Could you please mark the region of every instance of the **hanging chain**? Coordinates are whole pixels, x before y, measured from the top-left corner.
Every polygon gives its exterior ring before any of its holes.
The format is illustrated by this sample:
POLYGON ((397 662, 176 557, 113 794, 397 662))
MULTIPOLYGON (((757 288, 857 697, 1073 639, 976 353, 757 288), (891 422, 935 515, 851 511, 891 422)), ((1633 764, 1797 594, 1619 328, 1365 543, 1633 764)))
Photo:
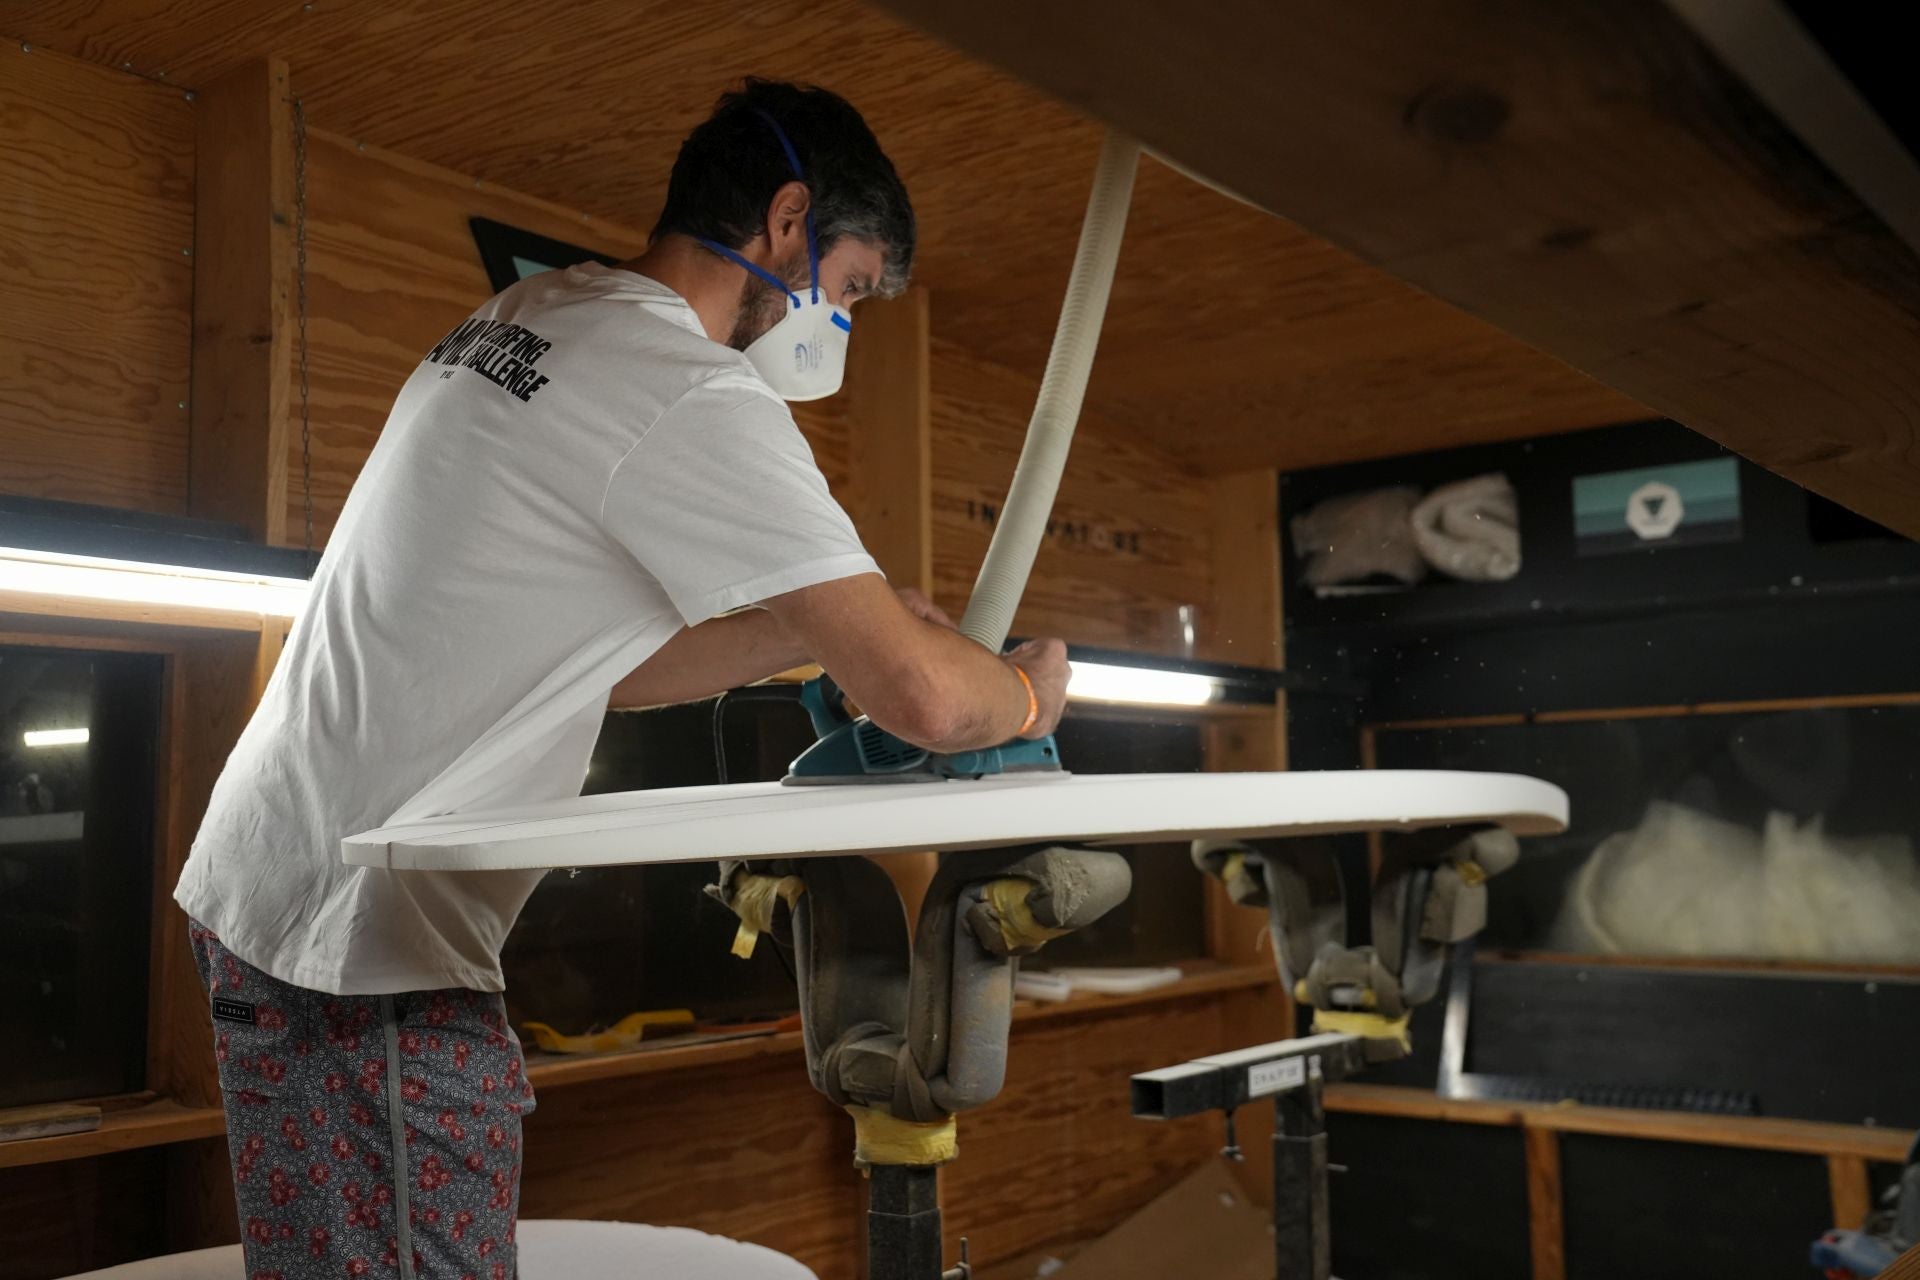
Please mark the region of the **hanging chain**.
POLYGON ((307 143, 303 101, 296 97, 292 104, 294 132, 296 278, 297 302, 297 358, 302 467, 302 488, 304 515, 304 546, 311 569, 315 556, 309 366, 308 322, 309 316, 307 244, 307 143))

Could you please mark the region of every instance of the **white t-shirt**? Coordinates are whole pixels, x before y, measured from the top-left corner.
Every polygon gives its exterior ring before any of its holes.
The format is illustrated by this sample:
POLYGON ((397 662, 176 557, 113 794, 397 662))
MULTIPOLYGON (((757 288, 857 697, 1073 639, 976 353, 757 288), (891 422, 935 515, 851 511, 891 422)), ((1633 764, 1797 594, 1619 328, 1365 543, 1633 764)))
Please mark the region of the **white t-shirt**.
POLYGON ((828 489, 788 409, 739 353, 708 339, 694 311, 668 288, 635 273, 589 265, 529 278, 494 298, 431 351, 402 389, 318 566, 310 597, 259 705, 221 774, 174 897, 241 957, 285 982, 337 994, 380 994, 452 986, 501 990, 500 946, 540 874, 392 871, 344 865, 339 840, 392 822, 578 795, 612 686, 683 627, 793 589, 878 570, 828 489))

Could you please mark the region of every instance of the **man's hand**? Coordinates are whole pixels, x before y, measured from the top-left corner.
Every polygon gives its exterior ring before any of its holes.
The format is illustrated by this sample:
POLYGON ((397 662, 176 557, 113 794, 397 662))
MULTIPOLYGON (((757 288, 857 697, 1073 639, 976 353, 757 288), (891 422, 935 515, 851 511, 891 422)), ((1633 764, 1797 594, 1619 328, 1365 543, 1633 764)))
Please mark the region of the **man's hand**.
MULTIPOLYGON (((916 592, 894 592, 878 574, 864 574, 804 588, 765 600, 764 605, 875 723, 897 736, 929 750, 948 754, 1005 743, 1021 730, 1029 706, 1024 686, 1005 660, 953 630, 950 620, 916 592)), ((1041 706, 1030 735, 1049 731, 1058 722, 1068 671, 1060 641, 1039 641, 1016 650, 1041 706)))
POLYGON ((1004 656, 1003 661, 1024 671, 1031 682, 1039 711, 1033 727, 1023 736, 1030 739, 1044 738, 1055 731, 1064 711, 1067 685, 1071 675, 1065 643, 1056 638, 1040 638, 1023 642, 1004 656))
MULTIPOLYGON (((1025 736, 1031 739, 1042 739, 1053 733, 1063 715, 1067 688, 1071 673, 1064 643, 1058 639, 1045 638, 1026 641, 1002 657, 1003 661, 1024 671, 1032 684, 1039 711, 1034 725, 1025 736)), ((957 629, 949 615, 919 590, 912 588, 896 588, 896 594, 902 605, 916 617, 949 630, 957 629)))

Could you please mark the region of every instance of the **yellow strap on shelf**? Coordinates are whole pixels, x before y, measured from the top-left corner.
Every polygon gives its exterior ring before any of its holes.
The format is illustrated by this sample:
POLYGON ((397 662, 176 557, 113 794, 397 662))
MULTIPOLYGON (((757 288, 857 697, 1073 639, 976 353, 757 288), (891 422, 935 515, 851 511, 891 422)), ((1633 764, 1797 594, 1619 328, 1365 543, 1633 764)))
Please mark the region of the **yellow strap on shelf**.
POLYGON ((1066 934, 1072 930, 1041 925, 1033 916, 1028 899, 1034 883, 1017 877, 1007 877, 988 882, 983 888, 982 896, 994 910, 1003 942, 1010 951, 1040 947, 1048 940, 1066 934))
POLYGON ((847 1106, 855 1127, 855 1157, 857 1165, 931 1166, 953 1161, 957 1154, 957 1118, 953 1116, 934 1122, 918 1122, 895 1117, 886 1112, 867 1107, 847 1106))
POLYGON ((759 934, 771 928, 776 902, 784 900, 791 911, 805 890, 804 882, 796 874, 779 877, 754 874, 747 874, 740 877, 732 906, 741 922, 731 949, 733 956, 744 959, 749 958, 754 952, 759 934))
POLYGON ((687 1009, 646 1011, 631 1014, 604 1030, 576 1035, 563 1035, 546 1023, 531 1020, 521 1023, 522 1029, 531 1034, 540 1050, 553 1053, 574 1054, 609 1052, 632 1047, 641 1042, 649 1027, 691 1027, 696 1023, 693 1013, 687 1009))
POLYGON ((1397 1018, 1389 1018, 1376 1013, 1348 1011, 1332 1011, 1315 1009, 1312 1030, 1316 1033, 1340 1033, 1357 1035, 1368 1040, 1397 1042, 1404 1052, 1410 1052, 1411 1046, 1409 1026, 1410 1014, 1404 1014, 1397 1018))

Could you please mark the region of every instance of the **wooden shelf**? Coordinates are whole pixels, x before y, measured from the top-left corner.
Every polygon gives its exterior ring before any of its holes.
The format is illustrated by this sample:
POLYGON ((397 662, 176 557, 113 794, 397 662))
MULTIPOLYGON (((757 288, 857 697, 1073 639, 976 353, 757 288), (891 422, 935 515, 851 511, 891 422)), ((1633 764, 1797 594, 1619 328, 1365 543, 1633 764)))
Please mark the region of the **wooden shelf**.
POLYGON ((224 1113, 220 1107, 191 1108, 166 1100, 157 1100, 137 1106, 105 1112, 98 1130, 0 1143, 0 1168, 65 1161, 151 1146, 214 1137, 224 1133, 224 1113))
POLYGON ((733 1039, 686 1043, 686 1037, 667 1038, 654 1045, 643 1044, 632 1049, 589 1055, 548 1054, 535 1051, 527 1054, 526 1077, 537 1091, 568 1085, 717 1066, 761 1058, 800 1054, 804 1050, 801 1032, 749 1034, 733 1039))
MULTIPOLYGON (((779 1032, 689 1044, 676 1039, 617 1053, 576 1056, 529 1053, 526 1077, 539 1089, 717 1066, 768 1057, 791 1056, 797 1060, 804 1051, 800 1032, 779 1032)), ((66 1161, 139 1148, 223 1135, 225 1115, 220 1107, 190 1108, 162 1099, 108 1111, 95 1131, 0 1143, 0 1168, 66 1161)), ((1096 1017, 1107 1012, 1269 986, 1276 980, 1269 965, 1226 966, 1199 960, 1178 983, 1147 992, 1120 996, 1078 995, 1060 1003, 1015 1002, 1015 1026, 1080 1016, 1096 1017)))
POLYGON ((1015 1003, 1014 1025, 1085 1015, 1096 1015, 1110 1011, 1241 990, 1251 990, 1278 984, 1278 976, 1270 963, 1235 965, 1201 960, 1180 966, 1187 971, 1179 982, 1155 990, 1123 995, 1084 994, 1071 996, 1065 1001, 1046 1003, 1022 1000, 1015 1003))
MULTIPOLYGON (((725 1064, 781 1055, 800 1056, 805 1048, 801 1032, 782 1032, 688 1044, 680 1037, 613 1053, 574 1056, 533 1053, 528 1056, 527 1077, 537 1090, 575 1084, 692 1069, 706 1069, 725 1064)), ((1082 1016, 1096 1017, 1112 1011, 1264 987, 1278 982, 1271 965, 1226 965, 1203 961, 1191 963, 1181 981, 1155 990, 1126 995, 1084 994, 1054 1004, 1017 1000, 1013 1015, 1015 1026, 1082 1016)))
POLYGON ((1474 964, 1545 964, 1584 968, 1616 967, 1683 972, 1720 972, 1773 975, 1782 977, 1853 978, 1872 980, 1880 978, 1907 979, 1920 978, 1920 964, 1906 964, 1699 956, 1669 956, 1615 953, 1593 954, 1522 950, 1476 950, 1474 964))
POLYGON ((1486 1125, 1829 1156, 1855 1156, 1866 1160, 1901 1162, 1914 1136, 1911 1130, 1779 1118, 1606 1108, 1567 1103, 1540 1103, 1442 1098, 1427 1089, 1347 1083, 1327 1087, 1325 1098, 1328 1111, 1486 1125))

